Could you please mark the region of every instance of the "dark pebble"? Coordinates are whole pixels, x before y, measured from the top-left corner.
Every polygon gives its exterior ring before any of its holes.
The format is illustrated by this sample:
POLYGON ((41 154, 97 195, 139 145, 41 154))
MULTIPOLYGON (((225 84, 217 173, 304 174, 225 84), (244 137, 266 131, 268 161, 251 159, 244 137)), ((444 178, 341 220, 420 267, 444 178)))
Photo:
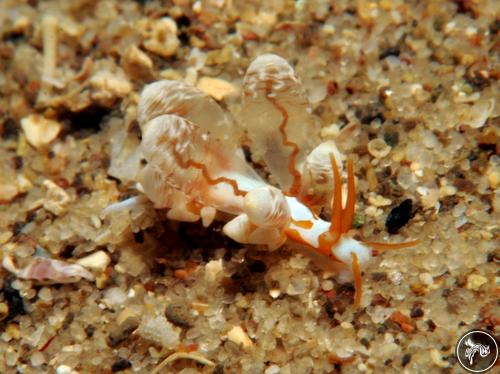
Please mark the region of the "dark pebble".
POLYGON ((224 366, 220 364, 218 364, 218 366, 217 364, 212 372, 212 374, 224 374, 224 366))
POLYGON ((419 306, 415 306, 410 312, 410 317, 413 318, 419 318, 423 316, 424 314, 424 313, 423 309, 419 306))
POLYGON ((371 303, 372 306, 389 306, 390 304, 388 300, 381 294, 378 293, 373 296, 371 303))
POLYGON ((74 320, 75 317, 75 313, 70 311, 66 316, 64 320, 62 325, 62 329, 65 329, 69 327, 74 320))
POLYGON ((266 271, 267 270, 267 266, 266 265, 263 261, 257 260, 255 260, 248 265, 248 269, 253 273, 262 273, 266 271))
POLYGON ((165 315, 168 320, 175 325, 181 327, 190 327, 192 324, 191 320, 190 311, 188 307, 184 305, 180 304, 171 304, 166 307, 165 311, 165 315))
POLYGON ((390 56, 397 57, 400 55, 400 51, 399 47, 395 46, 396 47, 390 47, 386 49, 379 54, 379 60, 382 60, 390 56))
POLYGON ((4 140, 15 139, 17 139, 19 131, 19 128, 14 120, 10 118, 7 119, 7 120, 2 123, 0 123, 0 134, 4 140))
POLYGON ((399 140, 399 133, 397 132, 386 132, 384 135, 384 141, 389 145, 392 147, 394 147, 398 144, 399 140))
POLYGON ((396 234, 400 228, 407 224, 412 217, 412 209, 413 205, 411 199, 406 199, 396 207, 392 209, 387 218, 385 224, 387 231, 391 234, 396 234))
POLYGON ((363 338, 361 340, 360 338, 360 343, 366 348, 368 349, 370 346, 370 342, 367 340, 369 339, 363 338))
POLYGON ((19 291, 13 288, 10 281, 5 281, 3 291, 4 298, 7 303, 9 307, 9 313, 6 319, 8 321, 18 316, 19 315, 23 315, 27 313, 24 308, 24 304, 23 299, 20 294, 19 291))
POLYGON ((121 324, 123 325, 115 327, 109 334, 107 338, 107 342, 110 347, 115 347, 127 339, 128 339, 131 334, 136 330, 139 325, 139 320, 135 318, 129 318, 121 324))
POLYGON ((126 359, 120 359, 113 363, 113 364, 111 368, 112 372, 117 372, 130 368, 132 365, 130 361, 126 359))
POLYGON ((144 242, 144 235, 143 231, 138 231, 140 232, 133 233, 134 240, 136 243, 143 244, 144 242))
POLYGON ((85 332, 87 337, 89 338, 93 337, 93 335, 95 331, 95 327, 93 325, 89 325, 85 327, 85 332))
POLYGON ((411 360, 411 355, 412 354, 406 353, 402 356, 401 364, 404 368, 411 360))
POLYGON ((372 280, 376 282, 381 281, 385 281, 387 278, 387 273, 383 272, 375 272, 371 274, 371 276, 372 280))
POLYGON ((12 229, 13 233, 15 236, 19 235, 22 231, 22 230, 26 224, 25 222, 21 221, 17 221, 13 224, 12 229))
POLYGON ((437 325, 431 320, 430 320, 426 321, 426 322, 429 328, 429 331, 433 332, 436 329, 437 325))

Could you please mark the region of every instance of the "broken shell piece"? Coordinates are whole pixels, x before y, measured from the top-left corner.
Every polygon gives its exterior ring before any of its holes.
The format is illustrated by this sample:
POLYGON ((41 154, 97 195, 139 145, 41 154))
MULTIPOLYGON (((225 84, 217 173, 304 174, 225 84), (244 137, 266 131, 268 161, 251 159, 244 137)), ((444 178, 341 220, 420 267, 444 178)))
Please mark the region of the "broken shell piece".
POLYGON ((138 328, 138 332, 142 337, 155 343, 167 349, 171 349, 179 345, 180 339, 180 335, 181 329, 168 322, 164 315, 160 315, 158 316, 144 315, 138 328))
POLYGON ((229 332, 228 330, 227 337, 228 339, 234 343, 243 347, 244 348, 248 348, 252 346, 253 344, 252 340, 251 340, 243 329, 239 326, 233 326, 229 332))
POLYGON ((197 88, 219 101, 226 97, 237 93, 237 89, 234 85, 227 81, 219 78, 201 77, 197 84, 197 88))
POLYGON ((34 280, 44 284, 71 283, 77 282, 83 278, 91 281, 95 280, 93 274, 80 265, 76 264, 71 264, 57 260, 48 258, 36 257, 32 258, 27 266, 22 269, 18 269, 15 265, 11 256, 6 255, 4 258, 2 264, 5 269, 15 274, 18 278, 34 280))
POLYGON ((154 76, 153 69, 153 62, 150 57, 136 46, 132 45, 126 49, 122 59, 122 65, 124 69, 127 73, 132 79, 150 78, 154 76))
POLYGON ((76 261, 76 263, 87 268, 96 270, 101 272, 105 270, 109 264, 111 260, 109 255, 105 252, 101 250, 91 254, 76 261))
POLYGON ((66 210, 71 199, 64 189, 63 189, 50 180, 46 179, 43 183, 43 185, 47 190, 46 197, 43 201, 43 207, 47 210, 57 215, 61 214, 66 210))
POLYGON ((179 359, 187 359, 192 360, 204 365, 211 366, 215 366, 215 363, 207 359, 201 355, 197 353, 189 352, 191 353, 183 352, 175 352, 169 356, 156 367, 151 371, 151 374, 156 374, 170 363, 175 361, 179 359))
POLYGON ((276 55, 267 54, 258 57, 249 66, 243 81, 243 105, 241 113, 241 117, 251 141, 252 154, 258 158, 262 158, 273 175, 278 181, 282 189, 293 194, 299 192, 301 174, 297 169, 319 138, 319 128, 313 117, 307 98, 293 69, 286 60, 276 55))
POLYGON ((387 156, 390 152, 391 151, 391 147, 385 143, 386 142, 382 139, 377 138, 372 140, 368 143, 368 150, 371 155, 376 158, 382 158, 387 156))
POLYGON ((210 283, 214 283, 220 280, 221 280, 224 275, 223 270, 223 266, 222 259, 218 259, 220 260, 213 260, 207 263, 205 267, 205 279, 210 283))
POLYGON ((492 98, 488 100, 484 99, 480 100, 465 111, 461 117, 464 123, 468 125, 472 128, 479 128, 483 127, 488 119, 492 114, 495 107, 495 100, 496 99, 492 98))
POLYGON ((26 136, 27 141, 34 147, 38 149, 48 145, 57 137, 61 129, 61 124, 56 121, 47 119, 39 114, 33 114, 21 119, 21 126, 26 136))
POLYGON ((166 17, 158 20, 152 21, 147 20, 146 29, 144 33, 146 38, 143 44, 146 49, 154 53, 164 57, 169 57, 175 54, 180 44, 180 42, 177 36, 177 24, 170 18, 166 17))
POLYGON ((12 182, 13 181, 2 181, 4 180, 0 181, 0 203, 4 203, 9 202, 17 196, 19 192, 18 186, 17 184, 12 182))
POLYGON ((114 74, 106 70, 99 70, 90 79, 90 83, 96 92, 92 94, 93 98, 100 100, 119 98, 126 96, 132 91, 132 83, 122 74, 114 74))

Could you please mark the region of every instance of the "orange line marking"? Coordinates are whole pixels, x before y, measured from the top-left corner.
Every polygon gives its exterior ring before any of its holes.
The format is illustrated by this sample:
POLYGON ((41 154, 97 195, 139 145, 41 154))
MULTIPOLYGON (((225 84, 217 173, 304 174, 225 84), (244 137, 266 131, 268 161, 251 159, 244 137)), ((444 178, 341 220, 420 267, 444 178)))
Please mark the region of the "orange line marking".
POLYGON ((201 171, 203 176, 207 181, 209 185, 215 185, 221 183, 225 183, 229 184, 232 188, 235 195, 240 196, 245 196, 247 192, 239 190, 237 182, 235 180, 225 177, 219 177, 214 179, 210 177, 208 171, 204 165, 193 160, 189 158, 187 161, 183 161, 181 156, 177 152, 175 149, 176 143, 177 145, 176 139, 172 141, 173 146, 172 151, 175 158, 177 162, 182 168, 186 169, 190 167, 193 167, 201 171))
POLYGON ((285 131, 285 128, 288 122, 289 117, 287 112, 285 108, 277 102, 275 98, 269 96, 271 92, 271 86, 272 84, 269 80, 266 84, 266 99, 283 115, 283 120, 279 126, 279 130, 282 136, 282 142, 284 146, 293 148, 291 154, 290 152, 288 167, 289 172, 293 175, 293 182, 290 188, 289 193, 294 196, 296 196, 300 190, 301 182, 301 176, 300 172, 296 168, 296 158, 300 150, 299 146, 296 143, 289 140, 285 131))

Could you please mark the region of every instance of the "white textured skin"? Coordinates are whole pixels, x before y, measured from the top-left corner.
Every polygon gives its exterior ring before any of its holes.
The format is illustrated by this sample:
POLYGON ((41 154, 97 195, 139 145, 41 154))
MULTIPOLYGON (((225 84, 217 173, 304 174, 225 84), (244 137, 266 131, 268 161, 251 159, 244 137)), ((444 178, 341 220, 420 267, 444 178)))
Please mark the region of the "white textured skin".
POLYGON ((246 195, 244 203, 244 209, 251 222, 259 226, 269 228, 277 228, 281 229, 286 227, 290 221, 290 210, 286 200, 282 192, 278 189, 271 186, 264 186, 250 190, 246 195))

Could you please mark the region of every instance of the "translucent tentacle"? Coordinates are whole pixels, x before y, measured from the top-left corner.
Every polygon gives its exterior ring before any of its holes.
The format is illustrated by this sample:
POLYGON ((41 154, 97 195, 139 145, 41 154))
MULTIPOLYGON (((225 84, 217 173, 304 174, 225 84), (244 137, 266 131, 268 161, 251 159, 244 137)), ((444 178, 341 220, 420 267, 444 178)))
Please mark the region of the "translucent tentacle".
POLYGON ((301 182, 301 174, 298 167, 304 162, 305 157, 319 140, 319 129, 310 113, 308 100, 292 67, 282 58, 276 55, 269 54, 260 56, 251 63, 247 70, 243 84, 243 104, 241 114, 241 119, 244 124, 251 142, 251 151, 257 158, 261 157, 284 191, 292 195, 297 195, 299 191, 301 182))

